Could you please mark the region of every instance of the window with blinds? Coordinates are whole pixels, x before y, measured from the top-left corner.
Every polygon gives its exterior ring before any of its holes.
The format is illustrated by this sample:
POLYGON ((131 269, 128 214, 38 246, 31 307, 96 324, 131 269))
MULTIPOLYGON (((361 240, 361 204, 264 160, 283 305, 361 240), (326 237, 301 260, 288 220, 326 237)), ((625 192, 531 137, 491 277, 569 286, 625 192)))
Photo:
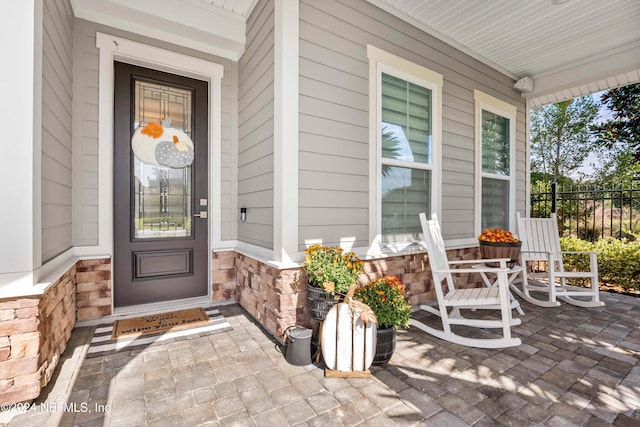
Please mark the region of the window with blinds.
POLYGON ((475 110, 475 144, 476 154, 475 225, 476 235, 489 228, 513 229, 515 218, 515 168, 517 107, 513 105, 478 90, 474 90, 475 110))
POLYGON ((481 229, 496 228, 509 229, 510 219, 511 153, 510 119, 483 109, 481 113, 481 154, 482 164, 481 219, 481 229))
POLYGON ((381 92, 380 96, 381 116, 379 127, 381 144, 381 238, 383 244, 406 243, 421 240, 421 229, 418 214, 422 212, 431 212, 432 166, 433 149, 432 144, 432 93, 430 89, 386 73, 381 73, 381 92))

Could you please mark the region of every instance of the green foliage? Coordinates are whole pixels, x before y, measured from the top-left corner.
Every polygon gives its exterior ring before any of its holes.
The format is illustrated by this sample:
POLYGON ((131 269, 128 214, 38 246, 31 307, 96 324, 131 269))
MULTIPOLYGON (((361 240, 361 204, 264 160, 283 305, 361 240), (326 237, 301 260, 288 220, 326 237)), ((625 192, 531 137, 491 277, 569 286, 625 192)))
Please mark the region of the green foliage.
MULTIPOLYGON (((598 256, 599 279, 603 282, 614 285, 619 285, 627 291, 631 289, 640 290, 640 240, 631 242, 624 239, 620 240, 611 238, 598 240, 595 244, 573 237, 560 238, 562 251, 595 251, 598 256)), ((589 270, 589 261, 586 256, 566 255, 563 259, 565 270, 589 270)))
POLYGON ((554 181, 558 181, 562 176, 567 176, 579 168, 592 149, 594 142, 590 131, 590 127, 598 112, 598 106, 589 95, 531 110, 531 161, 532 171, 541 172, 552 176, 554 181))
POLYGON ((591 128, 599 143, 608 148, 611 148, 618 144, 626 145, 634 154, 634 158, 636 162, 640 163, 640 83, 633 84, 608 90, 603 93, 601 97, 602 104, 608 107, 613 112, 613 118, 596 125, 591 128))
POLYGON ((621 143, 615 143, 607 148, 601 148, 601 153, 599 154, 600 164, 596 165, 592 164, 593 171, 592 176, 593 181, 602 183, 608 185, 622 185, 629 187, 632 181, 640 177, 640 161, 637 161, 635 148, 629 145, 625 145, 621 143))
MULTIPOLYGON (((569 271, 573 270, 578 271, 589 271, 590 267, 590 260, 588 254, 565 254, 563 257, 563 261, 565 270, 569 271)), ((587 241, 571 236, 560 239, 562 251, 568 251, 587 252, 594 251, 593 244, 587 241)), ((579 285, 579 284, 588 285, 591 283, 586 279, 579 278, 571 280, 572 284, 579 285)), ((602 263, 602 259, 599 256, 598 260, 598 264, 602 263)))
POLYGON ((305 252, 305 260, 303 267, 307 273, 309 282, 312 286, 323 288, 325 283, 333 283, 335 292, 345 294, 351 285, 355 283, 358 276, 363 270, 364 263, 352 252, 344 252, 340 247, 324 247, 317 244, 308 248, 305 252))
POLYGON ((411 305, 405 298, 405 288, 400 279, 394 276, 386 276, 369 283, 356 291, 355 298, 368 305, 376 315, 379 328, 391 327, 400 328, 406 328, 409 326, 412 309, 411 305))
MULTIPOLYGON (((534 185, 547 186, 547 192, 550 188, 550 184, 554 181, 554 176, 550 174, 542 172, 532 171, 530 174, 532 188, 534 185)), ((561 177, 557 177, 556 181, 559 187, 566 187, 575 184, 571 178, 563 176, 559 176, 561 177)))
POLYGON ((600 274, 607 282, 620 285, 626 290, 631 289, 640 290, 640 241, 629 242, 625 240, 611 239, 598 240, 595 245, 595 250, 602 254, 600 274))

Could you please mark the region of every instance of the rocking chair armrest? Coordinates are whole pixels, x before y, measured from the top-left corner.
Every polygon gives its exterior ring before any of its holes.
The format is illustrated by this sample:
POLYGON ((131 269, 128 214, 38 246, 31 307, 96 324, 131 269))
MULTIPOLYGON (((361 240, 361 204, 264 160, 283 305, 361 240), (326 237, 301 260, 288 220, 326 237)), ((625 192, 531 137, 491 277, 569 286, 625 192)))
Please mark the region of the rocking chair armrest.
POLYGON ((560 253, 560 257, 561 256, 565 254, 574 255, 588 255, 589 262, 591 267, 590 266, 590 271, 594 271, 597 267, 597 253, 594 251, 563 251, 560 253))
POLYGON ((499 262, 505 260, 503 261, 508 262, 511 260, 508 258, 496 258, 494 259, 484 259, 464 260, 460 260, 448 261, 449 266, 450 265, 472 264, 483 264, 487 262, 499 262))
POLYGON ((487 272, 494 273, 505 272, 509 272, 510 270, 509 268, 491 267, 487 266, 482 268, 461 268, 445 269, 441 269, 433 270, 433 272, 438 274, 442 273, 461 274, 478 273, 487 272))
POLYGON ((525 254, 529 253, 538 254, 550 254, 554 253, 550 251, 536 250, 523 250, 525 249, 521 250, 521 253, 525 253, 525 254))
POLYGON ((552 258, 561 256, 561 253, 551 252, 552 251, 536 250, 521 250, 521 257, 528 254, 540 254, 545 255, 549 262, 552 258))

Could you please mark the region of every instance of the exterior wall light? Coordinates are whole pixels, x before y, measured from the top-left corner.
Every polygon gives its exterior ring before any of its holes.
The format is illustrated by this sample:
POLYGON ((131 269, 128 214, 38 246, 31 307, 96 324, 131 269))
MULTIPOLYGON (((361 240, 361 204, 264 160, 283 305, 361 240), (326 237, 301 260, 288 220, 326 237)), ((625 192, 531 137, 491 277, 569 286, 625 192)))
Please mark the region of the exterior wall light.
POLYGON ((246 220, 246 213, 247 211, 245 207, 241 207, 243 208, 240 208, 240 221, 245 222, 246 220))

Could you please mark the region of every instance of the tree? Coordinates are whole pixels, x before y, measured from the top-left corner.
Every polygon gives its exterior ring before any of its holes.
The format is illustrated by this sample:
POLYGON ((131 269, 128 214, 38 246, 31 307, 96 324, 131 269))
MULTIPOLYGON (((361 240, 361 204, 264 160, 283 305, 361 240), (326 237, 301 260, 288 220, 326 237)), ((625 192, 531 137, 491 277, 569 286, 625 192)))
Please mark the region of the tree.
POLYGON ((601 96, 601 100, 602 104, 611 110, 613 114, 612 118, 599 124, 592 126, 591 129, 597 140, 602 146, 621 153, 629 152, 633 154, 634 162, 640 163, 640 82, 632 85, 611 89, 604 92, 601 96))
POLYGON ((635 150, 628 146, 622 146, 618 143, 613 147, 609 149, 603 149, 599 156, 599 164, 591 164, 593 171, 591 175, 591 180, 607 184, 613 184, 617 185, 621 184, 629 186, 630 182, 640 177, 640 162, 636 160, 636 154, 635 150))
POLYGON ((541 173, 556 181, 569 175, 580 167, 594 146, 595 142, 590 130, 591 125, 598 113, 599 107, 589 95, 569 100, 531 110, 531 165, 532 171, 541 173))

